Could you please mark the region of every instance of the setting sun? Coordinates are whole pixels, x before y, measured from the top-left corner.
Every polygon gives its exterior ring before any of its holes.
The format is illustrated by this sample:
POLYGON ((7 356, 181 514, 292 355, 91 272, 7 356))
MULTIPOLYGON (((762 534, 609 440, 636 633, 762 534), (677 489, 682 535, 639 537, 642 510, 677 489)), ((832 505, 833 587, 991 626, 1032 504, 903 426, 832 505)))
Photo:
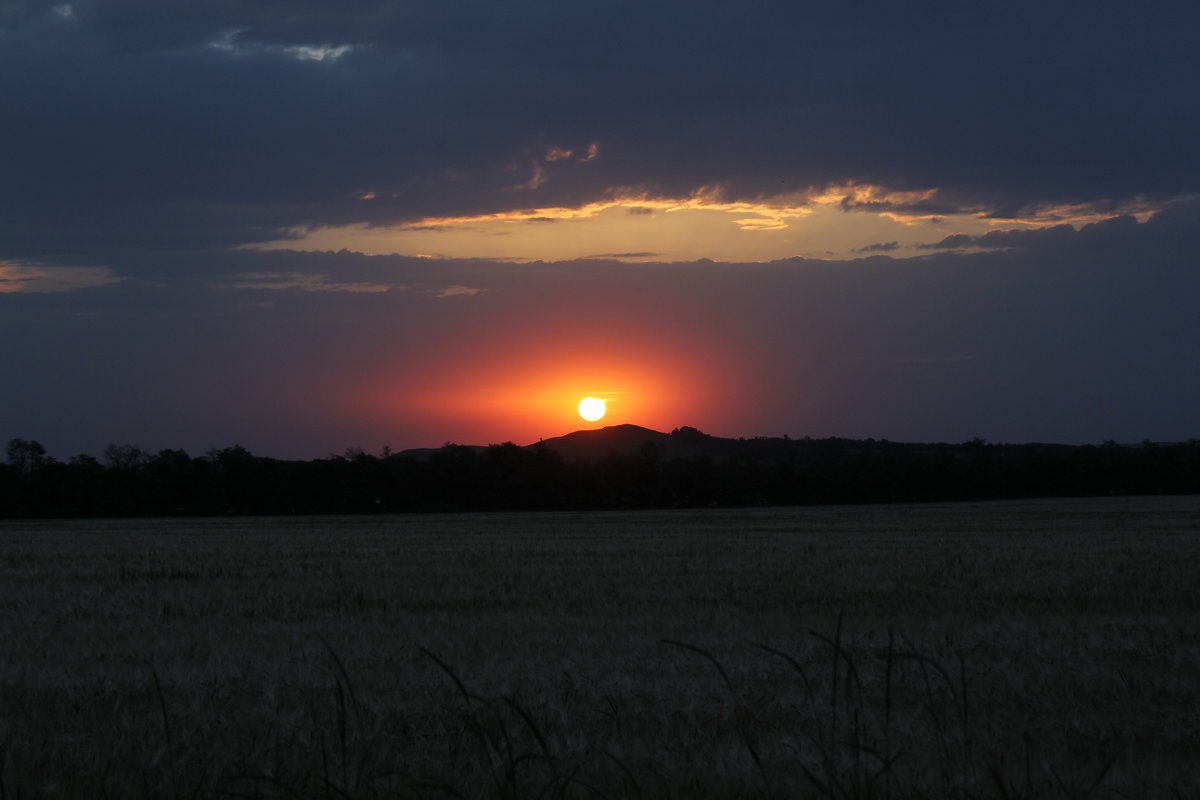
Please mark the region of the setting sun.
POLYGON ((606 413, 606 403, 601 399, 593 397, 586 397, 578 404, 578 414, 585 420, 591 422, 597 421, 604 417, 606 413))

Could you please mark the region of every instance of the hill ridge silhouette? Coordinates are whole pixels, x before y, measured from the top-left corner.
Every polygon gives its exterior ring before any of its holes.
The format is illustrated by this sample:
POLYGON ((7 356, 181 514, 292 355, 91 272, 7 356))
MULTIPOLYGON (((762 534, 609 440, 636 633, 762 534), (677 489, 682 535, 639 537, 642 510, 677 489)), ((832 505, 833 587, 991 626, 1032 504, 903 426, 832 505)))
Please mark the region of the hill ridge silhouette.
POLYGON ((715 437, 688 426, 683 426, 667 433, 630 423, 624 423, 593 429, 583 429, 525 446, 531 448, 544 447, 553 451, 568 461, 595 461, 612 454, 628 456, 638 453, 649 445, 655 448, 658 457, 669 460, 694 456, 723 456, 729 454, 731 442, 736 444, 738 440, 715 437))
MULTIPOLYGON (((721 437, 706 433, 692 426, 680 426, 668 433, 632 423, 621 423, 598 428, 586 428, 519 446, 526 451, 545 447, 568 461, 594 462, 611 455, 627 456, 636 454, 649 444, 656 448, 656 457, 666 461, 696 457, 722 459, 740 457, 758 460, 792 459, 803 453, 835 447, 844 453, 858 453, 903 450, 910 453, 938 453, 979 445, 998 451, 1033 448, 1043 452, 1065 452, 1081 446, 1038 442, 1012 443, 991 443, 978 439, 963 443, 941 442, 901 442, 884 439, 856 439, 832 436, 820 438, 779 436, 721 437)), ((500 445, 518 446, 510 441, 485 445, 468 445, 449 442, 441 447, 412 448, 399 451, 395 455, 425 461, 447 447, 479 453, 500 445)))
MULTIPOLYGON (((730 454, 742 440, 711 436, 689 426, 682 426, 667 433, 631 423, 622 423, 598 428, 585 428, 525 445, 523 449, 547 448, 569 461, 595 461, 610 455, 633 455, 649 443, 657 447, 659 457, 669 460, 694 456, 722 457, 730 454)), ((397 455, 426 461, 443 448, 427 448, 402 449, 397 455)), ((469 445, 451 444, 455 447, 478 452, 495 445, 469 445)))

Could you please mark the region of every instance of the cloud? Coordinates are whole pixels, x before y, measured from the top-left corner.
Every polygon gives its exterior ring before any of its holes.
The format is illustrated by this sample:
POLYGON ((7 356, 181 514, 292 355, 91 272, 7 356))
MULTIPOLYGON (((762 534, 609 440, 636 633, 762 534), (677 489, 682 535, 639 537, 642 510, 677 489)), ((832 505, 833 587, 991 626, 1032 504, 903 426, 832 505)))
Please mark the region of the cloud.
POLYGON ((284 273, 244 273, 236 275, 228 282, 219 285, 223 288, 238 290, 250 289, 279 291, 286 290, 297 290, 309 292, 331 292, 376 293, 405 289, 404 285, 363 282, 341 282, 333 280, 329 276, 298 272, 286 272, 284 273))
POLYGON ((859 248, 854 249, 853 252, 891 252, 896 250, 900 247, 898 241, 890 241, 888 242, 872 243, 859 248))
POLYGON ((457 285, 436 289, 431 289, 430 293, 437 297, 442 298, 457 296, 473 296, 479 294, 485 290, 478 288, 461 285, 457 285))
POLYGON ((940 364, 957 363, 977 360, 979 355, 950 355, 948 356, 931 356, 903 357, 894 359, 896 363, 911 364, 940 364))
POLYGON ((104 286, 117 282, 122 279, 113 276, 111 270, 105 267, 73 266, 50 266, 10 261, 0 263, 0 294, 63 292, 68 292, 104 286))
POLYGON ((1000 229, 977 235, 959 234, 948 235, 938 242, 918 244, 919 249, 944 249, 982 248, 1003 249, 1014 248, 1043 250, 1068 246, 1078 239, 1088 242, 1100 241, 1127 232, 1138 233, 1139 224, 1133 216, 1118 216, 1094 223, 1090 223, 1079 228, 1065 224, 1045 228, 1023 229, 1000 229))
POLYGON ((262 40, 255 32, 235 29, 224 33, 206 44, 211 48, 232 56, 242 57, 259 54, 278 55, 295 59, 300 61, 335 62, 343 56, 355 49, 351 44, 280 44, 262 40))
POLYGON ((783 194, 848 185, 887 187, 887 196, 844 195, 847 211, 939 216, 969 210, 1001 217, 1040 214, 1040 209, 1144 201, 1153 205, 1198 190, 1200 159, 1192 145, 1200 108, 1185 102, 1200 65, 1191 37, 1199 13, 1192 4, 1153 3, 1133 19, 1119 3, 1093 4, 1087 17, 1039 5, 998 16, 976 6, 898 10, 882 2, 847 8, 774 7, 771 14, 746 14, 716 3, 689 4, 685 29, 672 6, 591 6, 466 2, 445 8, 375 1, 336 6, 284 0, 263 8, 227 3, 167 7, 145 0, 119 3, 82 0, 62 5, 18 4, 6 12, 0 83, 6 105, 3 258, 39 258, 57 243, 87 249, 142 246, 148 236, 174 248, 267 241, 296 226, 397 223, 593 203, 617 187, 637 187, 649 197, 687 197, 702 187, 721 187, 728 202, 756 203, 783 194), (966 115, 952 97, 972 98, 966 115))
POLYGON ((978 246, 976 242, 978 238, 967 234, 953 234, 948 235, 938 242, 917 244, 917 247, 921 249, 955 249, 978 246))
MULTIPOLYGON (((418 230, 483 222, 534 222, 541 223, 592 218, 610 209, 623 208, 636 216, 658 211, 673 212, 689 210, 714 211, 752 215, 732 222, 743 230, 773 230, 787 227, 788 222, 810 214, 809 204, 820 201, 806 195, 798 195, 754 201, 736 201, 725 198, 720 187, 701 187, 684 197, 652 197, 626 188, 612 189, 604 199, 576 207, 524 207, 510 211, 459 217, 424 218, 403 227, 418 230)), ((293 236, 302 236, 304 231, 292 231, 293 236)))

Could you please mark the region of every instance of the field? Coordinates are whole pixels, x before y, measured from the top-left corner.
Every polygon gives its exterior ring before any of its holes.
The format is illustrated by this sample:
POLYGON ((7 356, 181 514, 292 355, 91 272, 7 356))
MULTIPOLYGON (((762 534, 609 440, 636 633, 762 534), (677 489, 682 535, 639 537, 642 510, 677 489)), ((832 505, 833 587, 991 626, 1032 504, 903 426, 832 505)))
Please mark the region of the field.
POLYGON ((0 524, 0 797, 547 797, 596 798, 839 797, 1196 797, 1200 782, 1200 496, 932 505, 639 512, 360 517, 10 522, 0 524))

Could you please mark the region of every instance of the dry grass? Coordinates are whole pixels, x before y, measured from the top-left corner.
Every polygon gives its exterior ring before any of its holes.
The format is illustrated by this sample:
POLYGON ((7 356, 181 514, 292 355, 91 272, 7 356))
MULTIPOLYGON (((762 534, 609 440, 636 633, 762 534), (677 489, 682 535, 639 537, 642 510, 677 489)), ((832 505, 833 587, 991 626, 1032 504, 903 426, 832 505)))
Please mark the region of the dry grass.
POLYGON ((353 518, 25 522, 0 524, 0 800, 19 797, 996 797, 1191 797, 1200 792, 1195 756, 1200 745, 1200 497, 1176 497, 883 507, 353 518))

